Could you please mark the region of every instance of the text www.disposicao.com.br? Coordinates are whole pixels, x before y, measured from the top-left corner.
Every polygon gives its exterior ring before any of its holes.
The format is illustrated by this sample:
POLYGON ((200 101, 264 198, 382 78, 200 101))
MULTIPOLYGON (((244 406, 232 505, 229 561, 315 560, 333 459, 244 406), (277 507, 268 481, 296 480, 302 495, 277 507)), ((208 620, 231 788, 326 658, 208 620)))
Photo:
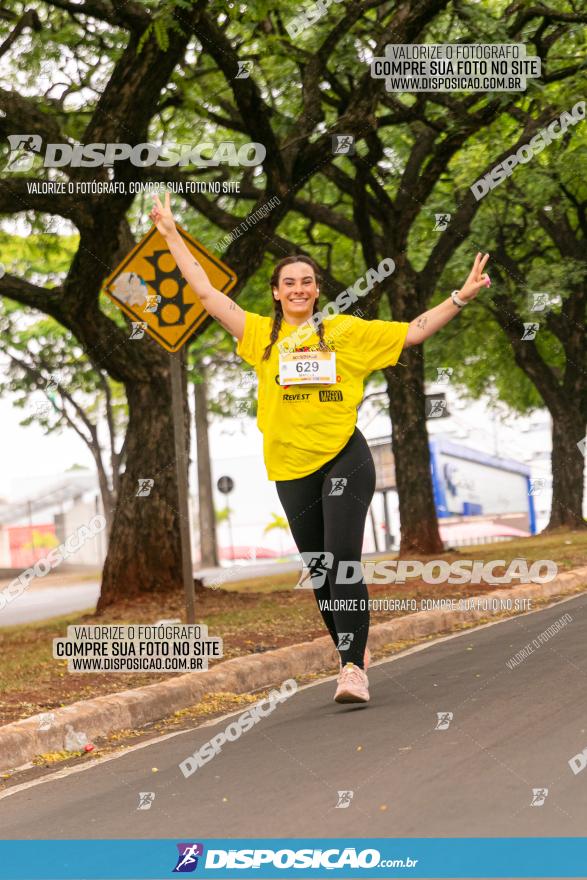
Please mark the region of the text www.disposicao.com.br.
POLYGON ((190 671, 202 669, 202 662, 200 657, 157 657, 153 658, 143 657, 110 658, 104 657, 97 658, 69 658, 72 671, 86 672, 135 671, 190 671))

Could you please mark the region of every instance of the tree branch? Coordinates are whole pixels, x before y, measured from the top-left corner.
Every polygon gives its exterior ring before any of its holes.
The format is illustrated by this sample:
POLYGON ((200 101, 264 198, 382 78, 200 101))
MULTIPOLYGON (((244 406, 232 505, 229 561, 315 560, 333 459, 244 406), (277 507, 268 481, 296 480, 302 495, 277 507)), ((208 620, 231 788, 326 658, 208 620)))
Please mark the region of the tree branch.
POLYGON ((53 7, 69 12, 74 16, 83 15, 114 25, 131 29, 137 31, 143 31, 151 21, 151 17, 147 11, 142 5, 131 0, 123 0, 123 2, 112 3, 101 0, 86 0, 82 3, 74 3, 67 0, 45 0, 53 7))

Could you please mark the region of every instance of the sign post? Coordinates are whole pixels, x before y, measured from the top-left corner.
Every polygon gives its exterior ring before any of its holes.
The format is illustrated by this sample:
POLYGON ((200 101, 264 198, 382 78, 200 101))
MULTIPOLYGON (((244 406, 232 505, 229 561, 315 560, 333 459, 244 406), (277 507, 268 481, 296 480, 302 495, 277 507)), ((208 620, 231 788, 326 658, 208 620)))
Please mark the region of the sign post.
MULTIPOLYGON (((207 313, 199 299, 180 273, 163 237, 154 226, 105 281, 104 288, 107 295, 132 321, 133 327, 128 344, 147 333, 169 352, 171 383, 171 399, 177 480, 179 529, 182 575, 186 604, 186 623, 195 623, 195 597, 189 521, 187 441, 184 417, 185 408, 188 404, 184 394, 182 368, 185 358, 184 344, 204 323, 207 313)), ((204 269, 213 286, 226 294, 237 282, 236 274, 179 226, 178 230, 187 247, 204 269)))
MULTIPOLYGON (((227 495, 234 490, 234 481, 229 475, 222 475, 217 482, 217 487, 220 492, 227 495)), ((234 562, 234 545, 229 503, 227 497, 227 519, 232 556, 234 562)))
POLYGON ((186 610, 186 623, 195 623, 195 601, 188 498, 188 464, 186 450, 187 441, 185 428, 184 415, 185 397, 183 391, 182 363, 185 359, 183 350, 176 354, 170 352, 169 357, 170 365, 172 393, 171 400, 172 404, 178 497, 178 506, 182 567, 182 578, 185 592, 186 610))

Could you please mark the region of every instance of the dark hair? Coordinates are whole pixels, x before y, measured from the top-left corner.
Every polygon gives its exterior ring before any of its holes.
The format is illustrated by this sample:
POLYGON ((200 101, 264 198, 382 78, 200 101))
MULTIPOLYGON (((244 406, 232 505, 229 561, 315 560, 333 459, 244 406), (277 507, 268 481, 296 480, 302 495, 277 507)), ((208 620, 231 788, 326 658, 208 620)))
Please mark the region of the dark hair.
MULTIPOLYGON (((320 280, 319 268, 310 256, 303 255, 292 255, 279 261, 274 268, 270 280, 271 289, 278 287, 281 270, 287 265, 298 262, 302 262, 307 264, 313 269, 316 279, 316 283, 319 284, 320 280)), ((277 341, 283 319, 283 309, 280 301, 274 299, 274 315, 269 344, 267 345, 262 360, 266 360, 270 357, 273 345, 277 341)), ((324 339, 324 329, 323 322, 320 322, 317 329, 320 349, 327 349, 324 339)), ((314 300, 313 314, 318 311, 317 300, 314 300)))

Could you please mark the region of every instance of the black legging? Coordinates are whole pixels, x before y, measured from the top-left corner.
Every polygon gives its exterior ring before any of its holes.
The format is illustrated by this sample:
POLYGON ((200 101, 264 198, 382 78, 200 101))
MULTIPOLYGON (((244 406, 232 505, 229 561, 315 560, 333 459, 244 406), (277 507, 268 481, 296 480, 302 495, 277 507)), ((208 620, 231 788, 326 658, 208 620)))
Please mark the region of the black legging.
MULTIPOLYGON (((339 642, 338 634, 351 633, 353 637, 348 647, 339 651, 342 663, 352 662, 362 668, 369 627, 368 594, 363 577, 350 584, 336 583, 336 573, 339 560, 360 563, 366 517, 375 489, 375 469, 373 459, 367 443, 361 432, 357 428, 343 449, 330 461, 306 477, 275 482, 277 490, 299 552, 319 556, 323 552, 333 553, 333 560, 324 586, 314 590, 321 613, 336 646, 339 642), (321 600, 356 600, 357 610, 320 608, 321 600)), ((342 637, 340 644, 348 644, 348 637, 342 637)))

